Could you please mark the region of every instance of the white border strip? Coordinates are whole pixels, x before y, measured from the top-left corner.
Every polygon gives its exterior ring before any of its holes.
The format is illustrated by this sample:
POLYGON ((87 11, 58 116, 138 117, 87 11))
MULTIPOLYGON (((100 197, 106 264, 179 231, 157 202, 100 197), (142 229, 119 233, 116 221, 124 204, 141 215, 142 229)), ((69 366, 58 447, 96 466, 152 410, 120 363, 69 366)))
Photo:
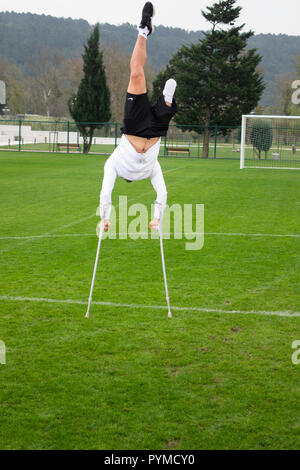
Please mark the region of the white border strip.
MULTIPOLYGON (((243 310, 229 310, 195 307, 171 306, 172 310, 177 311, 194 311, 202 313, 211 313, 234 314, 240 314, 244 315, 251 314, 263 316, 269 316, 288 317, 292 318, 300 317, 300 312, 282 311, 259 311, 251 310, 247 311, 243 310)), ((2 295, 0 297, 0 301, 23 302, 37 302, 50 303, 87 305, 87 301, 67 299, 54 299, 34 297, 12 296, 2 295)), ((151 305, 137 304, 121 303, 107 302, 93 301, 92 304, 94 305, 114 307, 119 307, 135 309, 154 309, 165 310, 169 307, 158 305, 151 305)))

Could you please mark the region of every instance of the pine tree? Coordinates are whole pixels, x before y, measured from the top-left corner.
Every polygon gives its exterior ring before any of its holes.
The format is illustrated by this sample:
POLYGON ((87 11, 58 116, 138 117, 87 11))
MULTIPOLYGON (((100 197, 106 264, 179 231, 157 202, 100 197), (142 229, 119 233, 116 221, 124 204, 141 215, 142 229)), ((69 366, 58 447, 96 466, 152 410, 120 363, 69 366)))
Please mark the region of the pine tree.
MULTIPOLYGON (((245 25, 234 26, 240 15, 241 7, 235 7, 236 0, 224 0, 207 7, 207 11, 201 11, 204 18, 211 23, 211 28, 198 43, 187 46, 182 46, 170 61, 165 71, 159 73, 153 85, 155 97, 159 93, 164 81, 172 76, 178 81, 177 93, 178 111, 174 122, 186 125, 185 129, 192 129, 191 124, 202 126, 203 138, 203 157, 208 157, 210 136, 214 131, 214 126, 238 126, 241 121, 241 115, 250 113, 257 105, 264 89, 263 78, 257 69, 262 57, 256 53, 256 49, 246 50, 247 41, 255 33, 251 32, 241 32, 245 25)), ((219 131, 226 135, 226 127, 219 131)))
POLYGON ((103 65, 103 55, 99 48, 99 25, 97 24, 89 38, 86 46, 84 46, 85 51, 83 55, 83 72, 84 74, 78 89, 77 94, 72 96, 68 103, 70 113, 74 120, 84 140, 84 153, 88 153, 92 144, 92 140, 95 129, 103 127, 100 123, 108 122, 111 116, 110 107, 110 93, 106 81, 105 69, 103 65))

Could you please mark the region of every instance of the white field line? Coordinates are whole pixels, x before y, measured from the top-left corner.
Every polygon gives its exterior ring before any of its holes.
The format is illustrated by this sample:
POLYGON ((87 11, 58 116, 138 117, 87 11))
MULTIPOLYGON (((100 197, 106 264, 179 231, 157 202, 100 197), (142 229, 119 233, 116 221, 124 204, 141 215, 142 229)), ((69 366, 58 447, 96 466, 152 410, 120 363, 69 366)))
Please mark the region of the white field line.
MULTIPOLYGON (((6 236, 0 237, 0 240, 19 240, 51 238, 61 238, 76 237, 80 238, 89 237, 97 237, 96 232, 94 233, 79 233, 57 234, 48 234, 25 236, 6 236)), ((213 232, 205 232, 204 236, 244 237, 263 237, 267 238, 271 237, 284 238, 300 238, 300 234, 273 234, 251 233, 235 233, 213 232)), ((185 233, 183 232, 164 232, 163 236, 167 237, 174 236, 182 236, 184 239, 185 233)), ((139 236, 151 236, 151 231, 147 232, 139 232, 139 236)), ((115 235, 125 237, 127 234, 130 238, 130 233, 118 233, 118 231, 115 235)), ((203 233, 193 232, 193 235, 203 235, 203 233)))
POLYGON ((171 172, 176 171, 179 169, 181 169, 187 166, 188 165, 183 165, 183 166, 168 170, 167 170, 164 172, 163 173, 164 175, 171 172))
POLYGON ((9 237, 9 236, 0 237, 0 240, 27 240, 34 239, 53 238, 57 238, 78 237, 89 237, 96 236, 96 232, 93 234, 89 234, 85 233, 79 234, 81 233, 67 234, 49 234, 22 236, 13 236, 9 237))
MULTIPOLYGON (((51 238, 50 236, 62 230, 78 224, 87 220, 93 217, 95 217, 95 213, 93 213, 93 214, 80 219, 75 220, 75 221, 65 225, 58 227, 41 235, 35 236, 29 236, 21 238, 22 237, 16 237, 11 238, 12 239, 21 240, 23 240, 23 243, 19 244, 18 247, 21 245, 34 238, 51 238)), ((162 174, 166 174, 177 170, 185 167, 188 165, 183 165, 183 166, 171 169, 164 172, 162 174)), ((128 201, 139 199, 145 195, 150 193, 150 191, 146 191, 148 192, 145 192, 140 196, 132 198, 129 198, 128 201)), ((10 251, 13 247, 9 247, 6 249, 0 250, 0 254, 10 251)), ((0 237, 1 240, 8 239, 10 239, 10 238, 8 238, 0 237)), ((116 209, 119 205, 119 204, 115 206, 116 209)))
MULTIPOLYGON (((291 318, 296 317, 300 317, 300 312, 283 311, 237 310, 230 310, 206 308, 191 306, 192 307, 171 306, 171 310, 178 311, 195 311, 201 313, 211 313, 234 314, 239 314, 246 315, 250 314, 262 316, 270 316, 289 317, 291 318)), ((34 297, 12 296, 2 295, 0 297, 0 301, 23 302, 30 302, 51 303, 76 305, 87 305, 87 301, 67 299, 54 299, 34 297)), ((101 306, 118 307, 137 309, 135 308, 148 309, 167 310, 167 306, 124 303, 93 301, 92 304, 101 306)))
POLYGON ((273 234, 253 233, 237 233, 211 232, 206 232, 205 235, 218 236, 225 236, 240 237, 238 236, 245 237, 270 237, 289 238, 300 238, 300 234, 273 234))
MULTIPOLYGON (((96 216, 93 214, 80 219, 79 219, 73 222, 47 232, 39 236, 32 236, 20 238, 16 238, 16 241, 20 239, 24 241, 18 245, 18 247, 21 245, 25 244, 25 243, 33 238, 45 238, 53 236, 54 233, 61 230, 68 228, 72 226, 80 223, 89 219, 96 216)), ((0 254, 2 254, 9 251, 15 247, 9 247, 0 251, 0 254)))

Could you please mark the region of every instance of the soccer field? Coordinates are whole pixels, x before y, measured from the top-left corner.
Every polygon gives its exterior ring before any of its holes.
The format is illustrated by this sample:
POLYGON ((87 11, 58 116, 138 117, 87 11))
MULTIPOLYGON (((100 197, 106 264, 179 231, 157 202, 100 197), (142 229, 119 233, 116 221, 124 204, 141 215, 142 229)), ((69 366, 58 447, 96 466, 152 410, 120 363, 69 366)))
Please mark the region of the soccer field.
MULTIPOLYGON (((173 319, 167 317, 159 244, 159 240, 103 240, 94 293, 90 319, 84 319, 97 246, 96 227, 98 220, 95 216, 106 157, 95 156, 0 152, 0 190, 1 222, 0 245, 0 339, 6 344, 6 364, 0 364, 0 449, 300 449, 300 443, 300 366, 292 363, 292 342, 300 339, 300 175, 298 171, 239 170, 239 161, 160 158, 168 190, 168 204, 205 204, 205 244, 201 251, 185 251, 186 240, 164 240, 170 299, 173 307, 173 319)), ((155 194, 149 180, 129 184, 118 178, 113 195, 113 203, 118 204, 118 195, 127 195, 129 203, 153 204, 155 194)))

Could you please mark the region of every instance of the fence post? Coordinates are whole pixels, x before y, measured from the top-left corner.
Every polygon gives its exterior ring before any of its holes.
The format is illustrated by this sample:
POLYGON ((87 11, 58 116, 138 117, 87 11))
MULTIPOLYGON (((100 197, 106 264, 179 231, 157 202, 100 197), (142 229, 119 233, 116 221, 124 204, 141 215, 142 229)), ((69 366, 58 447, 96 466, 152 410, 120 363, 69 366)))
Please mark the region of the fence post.
POLYGON ((70 127, 70 123, 71 122, 67 121, 67 153, 69 153, 69 139, 70 127))
POLYGON ((115 123, 115 149, 117 146, 117 142, 118 128, 118 123, 115 123))
POLYGON ((217 146, 217 125, 215 125, 214 134, 214 157, 216 160, 217 146))
POLYGON ((165 136, 164 139, 164 156, 167 156, 167 136, 165 136))
POLYGON ((21 151, 21 128, 22 122, 23 121, 19 120, 19 149, 17 150, 21 151))

